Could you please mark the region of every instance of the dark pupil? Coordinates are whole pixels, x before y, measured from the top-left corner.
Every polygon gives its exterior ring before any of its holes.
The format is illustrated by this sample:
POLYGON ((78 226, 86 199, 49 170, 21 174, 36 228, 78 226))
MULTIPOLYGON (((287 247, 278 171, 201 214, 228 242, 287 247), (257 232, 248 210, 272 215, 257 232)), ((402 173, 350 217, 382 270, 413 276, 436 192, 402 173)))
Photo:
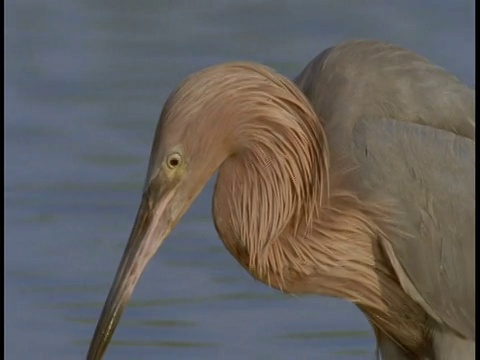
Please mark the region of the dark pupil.
POLYGON ((179 162, 179 160, 177 159, 170 159, 170 165, 173 166, 177 166, 179 162))

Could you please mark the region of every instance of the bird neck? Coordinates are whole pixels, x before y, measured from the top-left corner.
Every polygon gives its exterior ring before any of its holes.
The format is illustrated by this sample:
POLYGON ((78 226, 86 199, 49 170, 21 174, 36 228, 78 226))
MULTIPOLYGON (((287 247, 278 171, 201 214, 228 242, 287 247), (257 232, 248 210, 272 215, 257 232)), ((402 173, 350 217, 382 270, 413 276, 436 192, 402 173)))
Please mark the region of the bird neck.
POLYGON ((357 198, 346 193, 336 193, 336 188, 332 189, 328 199, 321 199, 320 191, 316 191, 316 197, 312 206, 304 206, 303 202, 295 203, 295 191, 285 191, 291 179, 289 171, 279 172, 278 168, 285 169, 284 156, 276 157, 268 156, 268 164, 258 161, 259 155, 255 151, 251 154, 232 157, 225 162, 220 169, 215 189, 214 204, 214 217, 217 230, 227 248, 252 275, 271 286, 287 292, 298 293, 316 293, 349 299, 354 302, 369 304, 375 300, 367 299, 373 288, 378 288, 378 277, 375 271, 375 259, 374 250, 377 246, 375 226, 357 198), (322 278, 322 283, 308 284, 314 278, 322 278))
POLYGON ((250 274, 263 283, 287 293, 300 294, 319 294, 346 299, 356 304, 366 315, 375 328, 389 334, 396 334, 394 340, 413 348, 419 344, 424 334, 422 323, 426 314, 403 290, 380 246, 380 237, 386 236, 378 226, 385 214, 381 206, 365 206, 353 195, 332 188, 328 203, 316 209, 310 220, 306 216, 300 224, 289 223, 278 233, 259 230, 262 222, 269 231, 269 224, 261 219, 281 217, 273 214, 265 215, 263 211, 274 211, 275 205, 256 208, 257 198, 276 186, 260 180, 256 182, 246 181, 241 177, 243 164, 240 159, 232 159, 222 166, 217 181, 214 202, 214 217, 217 230, 227 249, 250 274))
POLYGON ((234 151, 221 165, 217 180, 214 201, 214 217, 218 232, 230 251, 242 249, 248 254, 248 269, 257 271, 259 276, 268 274, 272 264, 279 260, 271 254, 280 235, 288 231, 297 233, 311 222, 318 207, 328 199, 329 188, 328 159, 328 147, 321 123, 300 90, 290 83, 285 83, 281 92, 274 97, 262 96, 258 97, 256 103, 244 108, 229 120, 234 126, 234 151))

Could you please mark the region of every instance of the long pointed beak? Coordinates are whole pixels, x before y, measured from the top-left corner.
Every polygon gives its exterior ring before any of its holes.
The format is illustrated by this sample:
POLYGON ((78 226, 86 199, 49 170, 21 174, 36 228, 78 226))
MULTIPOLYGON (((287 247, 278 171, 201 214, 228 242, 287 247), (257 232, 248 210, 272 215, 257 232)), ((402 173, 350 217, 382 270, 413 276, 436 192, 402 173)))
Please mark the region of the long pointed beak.
POLYGON ((98 360, 102 358, 110 341, 124 309, 133 291, 135 286, 145 267, 167 236, 173 226, 170 214, 171 203, 173 196, 173 191, 169 191, 157 202, 153 206, 146 195, 142 199, 132 231, 112 285, 97 324, 95 332, 88 351, 87 360, 98 360))

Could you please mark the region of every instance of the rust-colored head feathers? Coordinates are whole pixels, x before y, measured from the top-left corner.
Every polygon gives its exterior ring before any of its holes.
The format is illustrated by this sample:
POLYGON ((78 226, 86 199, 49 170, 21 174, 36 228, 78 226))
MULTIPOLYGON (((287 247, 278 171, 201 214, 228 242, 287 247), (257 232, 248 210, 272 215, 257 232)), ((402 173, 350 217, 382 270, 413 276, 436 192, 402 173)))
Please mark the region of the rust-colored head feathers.
MULTIPOLYGON (((197 165, 208 171, 207 178, 212 174, 211 163, 215 169, 221 164, 217 187, 216 203, 226 205, 222 210, 230 214, 230 221, 234 232, 249 250, 252 269, 270 251, 269 247, 287 227, 294 229, 292 235, 297 236, 298 230, 307 231, 316 210, 329 199, 328 146, 321 124, 306 98, 292 82, 269 68, 258 64, 237 62, 224 64, 205 69, 187 78, 168 99, 163 110, 156 138, 161 144, 180 142, 176 139, 163 139, 162 134, 180 134, 179 138, 189 141, 182 144, 195 178, 200 171, 197 165), (223 200, 229 201, 228 207, 223 200)), ((158 152, 154 143, 151 157, 158 152)))
POLYGON ((213 66, 192 75, 182 82, 169 98, 164 106, 152 150, 152 155, 156 154, 158 146, 186 142, 182 145, 191 158, 203 157, 203 166, 213 155, 223 157, 222 161, 228 156, 241 156, 247 153, 255 153, 256 159, 253 163, 263 172, 271 158, 284 156, 283 164, 289 174, 285 176, 296 180, 288 187, 298 195, 302 202, 309 202, 311 198, 319 199, 310 192, 319 190, 319 197, 328 195, 328 149, 324 132, 315 114, 308 101, 299 89, 289 80, 267 67, 258 64, 245 62, 237 62, 213 66), (168 134, 168 139, 161 136, 164 132, 168 134), (325 173, 322 178, 319 172, 325 173))

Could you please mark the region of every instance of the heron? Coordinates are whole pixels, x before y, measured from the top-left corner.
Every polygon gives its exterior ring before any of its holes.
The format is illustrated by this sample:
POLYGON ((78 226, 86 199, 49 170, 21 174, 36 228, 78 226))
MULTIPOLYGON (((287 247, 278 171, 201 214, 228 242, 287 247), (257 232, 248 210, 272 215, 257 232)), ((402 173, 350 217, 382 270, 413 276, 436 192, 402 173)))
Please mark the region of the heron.
POLYGON ((213 217, 216 231, 227 249, 256 280, 288 294, 315 294, 346 299, 356 305, 364 314, 373 328, 377 345, 377 355, 385 359, 473 359, 475 352, 475 224, 474 220, 475 120, 474 91, 444 69, 413 52, 393 44, 372 40, 353 40, 325 49, 292 81, 266 66, 252 62, 230 62, 208 67, 189 76, 171 93, 164 105, 156 128, 141 200, 132 230, 89 348, 87 360, 102 358, 127 303, 145 267, 211 177, 218 171, 213 200, 213 217))

